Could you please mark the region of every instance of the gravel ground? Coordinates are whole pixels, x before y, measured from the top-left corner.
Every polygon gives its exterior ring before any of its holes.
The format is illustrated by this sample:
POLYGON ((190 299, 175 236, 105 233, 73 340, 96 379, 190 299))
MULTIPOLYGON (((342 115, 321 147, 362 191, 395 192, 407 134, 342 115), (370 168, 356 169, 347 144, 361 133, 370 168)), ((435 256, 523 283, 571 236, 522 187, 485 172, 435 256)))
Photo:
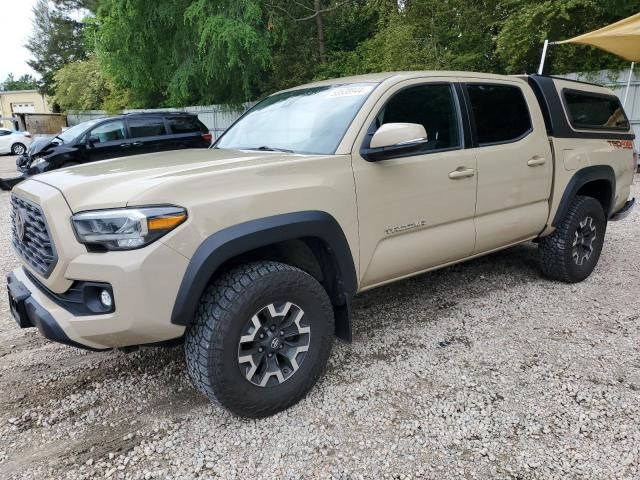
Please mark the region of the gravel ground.
MULTIPOLYGON (((143 349, 135 353, 89 353, 47 342, 32 330, 19 330, 10 317, 4 293, 0 299, 0 479, 89 478, 256 478, 551 479, 639 479, 640 475, 640 322, 638 294, 640 259, 637 239, 638 209, 625 221, 610 225, 599 266, 589 280, 574 286, 541 280, 536 268, 536 246, 529 244, 363 294, 354 304, 355 337, 353 344, 336 343, 326 375, 306 399, 288 411, 261 421, 241 420, 212 405, 193 389, 185 374, 182 349, 143 349)), ((4 272, 17 265, 8 242, 8 193, 0 192, 0 253, 4 272)), ((636 181, 633 194, 640 196, 640 181, 636 181)))

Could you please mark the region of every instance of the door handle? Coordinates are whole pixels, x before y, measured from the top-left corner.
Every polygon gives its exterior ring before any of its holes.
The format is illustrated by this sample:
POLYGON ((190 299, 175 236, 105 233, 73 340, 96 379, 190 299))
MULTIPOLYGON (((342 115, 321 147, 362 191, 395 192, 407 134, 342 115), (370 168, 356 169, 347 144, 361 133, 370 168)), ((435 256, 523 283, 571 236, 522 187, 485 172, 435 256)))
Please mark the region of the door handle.
POLYGON ((143 143, 141 142, 135 142, 131 144, 133 145, 131 146, 138 147, 143 145, 143 143))
POLYGON ((131 145, 127 143, 122 143, 124 144, 120 144, 119 146, 124 149, 129 148, 130 148, 131 145))
POLYGON ((527 161, 527 165, 531 167, 540 166, 545 164, 546 162, 546 158, 536 156, 527 161))
POLYGON ((464 169, 466 168, 462 167, 461 167, 456 170, 449 173, 449 175, 448 175, 450 179, 460 179, 474 176, 475 174, 475 170, 471 168, 464 169))

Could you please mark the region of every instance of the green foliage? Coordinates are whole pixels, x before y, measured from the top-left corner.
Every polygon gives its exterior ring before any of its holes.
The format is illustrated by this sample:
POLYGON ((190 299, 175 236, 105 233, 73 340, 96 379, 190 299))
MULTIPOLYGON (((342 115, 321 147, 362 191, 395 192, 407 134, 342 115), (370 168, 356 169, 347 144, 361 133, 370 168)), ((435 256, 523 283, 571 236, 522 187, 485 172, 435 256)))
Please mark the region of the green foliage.
MULTIPOLYGON (((544 39, 560 40, 593 30, 637 12, 637 0, 178 0, 39 0, 36 7, 35 33, 28 45, 36 59, 30 65, 41 74, 44 92, 53 92, 59 84, 68 89, 53 97, 70 109, 82 105, 103 105, 112 112, 125 107, 153 107, 219 103, 235 104, 313 80, 370 72, 400 70, 471 70, 500 73, 532 72, 536 69, 544 39), (92 100, 73 94, 71 72, 94 75, 90 89, 96 95, 92 100), (93 57, 85 63, 89 51, 93 57)), ((614 56, 587 46, 564 45, 551 47, 546 71, 556 73, 623 67, 625 63, 614 56)))
POLYGON ((54 73, 68 63, 86 59, 87 51, 85 47, 83 33, 83 24, 73 18, 70 11, 63 8, 59 8, 47 0, 38 0, 33 9, 34 16, 33 25, 33 32, 27 43, 27 47, 34 58, 26 62, 41 76, 41 89, 43 93, 50 94, 54 93, 54 73))
POLYGON ((4 82, 0 82, 0 91, 8 91, 29 90, 38 89, 38 82, 33 76, 29 74, 25 74, 21 76, 17 79, 15 79, 14 75, 10 73, 7 77, 4 82))
POLYGON ((134 93, 134 106, 146 107, 166 105, 179 106, 192 103, 231 102, 239 103, 256 94, 256 86, 271 62, 268 33, 262 10, 256 0, 230 0, 213 2, 206 0, 155 1, 151 0, 107 0, 99 11, 98 20, 100 27, 97 39, 100 56, 115 84, 134 93))
MULTIPOLYGON (((542 1, 520 0, 511 0, 508 5, 512 13, 504 22, 496 40, 496 52, 505 65, 505 71, 509 73, 533 72, 537 70, 541 52, 541 46, 545 39, 553 41, 568 39, 597 29, 637 13, 639 5, 637 0, 546 0, 542 1)), ((609 68, 619 69, 627 64, 615 56, 589 46, 566 44, 550 48, 544 71, 558 74, 579 71, 592 71, 609 68)))
POLYGON ((77 111, 98 109, 102 108, 104 100, 109 94, 106 80, 102 74, 99 64, 95 58, 90 58, 86 60, 69 63, 62 68, 54 75, 55 87, 55 93, 52 99, 63 111, 77 111))

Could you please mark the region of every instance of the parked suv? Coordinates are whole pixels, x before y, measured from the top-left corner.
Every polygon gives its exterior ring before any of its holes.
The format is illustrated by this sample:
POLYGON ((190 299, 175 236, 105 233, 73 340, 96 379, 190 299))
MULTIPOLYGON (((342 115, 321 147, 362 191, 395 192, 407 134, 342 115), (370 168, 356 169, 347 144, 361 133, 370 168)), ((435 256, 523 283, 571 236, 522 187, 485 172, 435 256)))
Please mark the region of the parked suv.
POLYGON ((53 137, 37 139, 31 145, 27 152, 16 160, 18 170, 24 173, 21 177, 4 180, 10 187, 28 177, 36 174, 70 166, 102 160, 154 152, 192 148, 208 148, 211 144, 212 136, 206 126, 194 114, 180 113, 136 113, 120 116, 87 121, 70 128, 53 137))
POLYGON ((48 339, 95 350, 184 341, 187 369, 198 390, 240 416, 261 417, 289 407, 304 396, 320 376, 329 356, 334 335, 351 340, 351 301, 358 292, 532 240, 538 243, 541 272, 553 281, 578 282, 587 278, 595 268, 603 246, 608 221, 621 219, 631 211, 630 187, 636 167, 632 149, 634 136, 618 98, 607 88, 543 76, 515 77, 459 72, 407 72, 378 74, 319 82, 276 93, 256 105, 220 138, 213 149, 157 153, 42 174, 19 185, 12 196, 12 243, 24 265, 7 276, 11 310, 21 328, 37 327, 48 339))

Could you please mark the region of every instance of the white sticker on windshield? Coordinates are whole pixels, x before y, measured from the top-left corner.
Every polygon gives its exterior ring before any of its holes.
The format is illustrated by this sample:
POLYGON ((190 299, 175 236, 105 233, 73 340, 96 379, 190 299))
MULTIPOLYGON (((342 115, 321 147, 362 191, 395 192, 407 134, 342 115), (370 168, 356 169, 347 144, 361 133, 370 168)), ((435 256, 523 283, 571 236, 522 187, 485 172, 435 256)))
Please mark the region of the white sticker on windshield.
POLYGON ((361 96, 367 94, 373 90, 373 86, 369 85, 364 86, 344 86, 333 89, 329 91, 328 98, 333 98, 353 96, 361 96))

